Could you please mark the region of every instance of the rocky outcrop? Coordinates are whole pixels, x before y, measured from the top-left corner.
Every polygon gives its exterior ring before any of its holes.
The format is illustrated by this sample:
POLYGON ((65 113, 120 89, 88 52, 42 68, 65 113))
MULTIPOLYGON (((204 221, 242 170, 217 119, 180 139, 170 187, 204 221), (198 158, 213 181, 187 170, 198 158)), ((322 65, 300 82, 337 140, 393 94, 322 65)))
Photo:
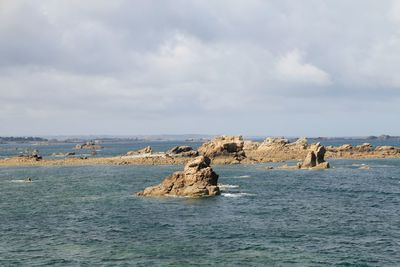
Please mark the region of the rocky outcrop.
POLYGON ((81 144, 77 144, 75 147, 75 149, 79 150, 81 149, 96 150, 101 149, 104 147, 98 144, 94 141, 88 141, 85 143, 81 144))
POLYGON ((132 151, 128 151, 126 154, 126 156, 140 155, 147 154, 151 154, 153 151, 151 147, 149 146, 148 146, 144 148, 139 150, 132 151))
POLYGON ((320 143, 316 143, 318 144, 314 144, 311 146, 311 150, 307 153, 307 155, 302 164, 299 165, 300 168, 320 168, 324 169, 330 167, 328 162, 326 162, 324 158, 326 151, 325 147, 320 145, 320 143))
POLYGON ((210 158, 203 156, 199 156, 186 164, 183 171, 174 173, 166 178, 161 184, 144 189, 144 191, 136 193, 139 196, 152 196, 154 197, 169 196, 202 197, 219 195, 220 191, 217 185, 218 180, 218 176, 210 166, 211 161, 210 158))
POLYGON ((188 146, 176 146, 165 153, 167 154, 174 157, 194 157, 198 156, 199 152, 195 150, 194 151, 192 147, 188 146))
POLYGON ((268 138, 257 146, 254 145, 250 146, 246 146, 245 153, 246 151, 247 161, 252 162, 277 162, 287 160, 300 160, 304 158, 307 153, 308 143, 307 139, 301 138, 294 142, 290 143, 288 139, 282 138, 268 138))
POLYGON ((242 136, 220 136, 210 141, 205 143, 199 147, 198 152, 202 155, 212 158, 214 163, 220 163, 227 164, 238 163, 247 157, 243 149, 244 143, 242 136))

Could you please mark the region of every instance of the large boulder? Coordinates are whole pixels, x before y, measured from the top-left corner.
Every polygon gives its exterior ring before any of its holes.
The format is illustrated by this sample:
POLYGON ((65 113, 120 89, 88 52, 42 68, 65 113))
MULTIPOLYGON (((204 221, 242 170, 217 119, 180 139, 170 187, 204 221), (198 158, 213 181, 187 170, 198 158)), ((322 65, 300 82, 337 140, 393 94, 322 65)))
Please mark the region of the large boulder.
POLYGON ((138 196, 151 196, 155 197, 166 196, 202 197, 219 195, 220 191, 217 185, 218 180, 218 176, 210 166, 211 161, 210 158, 204 156, 200 156, 185 164, 184 171, 176 172, 166 178, 161 184, 149 187, 140 192, 137 193, 138 196))
POLYGON ((246 157, 243 149, 244 143, 242 136, 220 136, 210 141, 205 143, 198 148, 198 152, 202 155, 212 158, 220 157, 231 158, 235 161, 239 162, 246 157))
POLYGON ((311 168, 316 166, 316 156, 314 152, 315 151, 309 151, 306 157, 301 165, 302 168, 311 168))
POLYGON ((199 152, 195 150, 194 151, 192 147, 188 146, 177 146, 173 148, 166 152, 169 155, 177 157, 193 157, 198 156, 199 152))

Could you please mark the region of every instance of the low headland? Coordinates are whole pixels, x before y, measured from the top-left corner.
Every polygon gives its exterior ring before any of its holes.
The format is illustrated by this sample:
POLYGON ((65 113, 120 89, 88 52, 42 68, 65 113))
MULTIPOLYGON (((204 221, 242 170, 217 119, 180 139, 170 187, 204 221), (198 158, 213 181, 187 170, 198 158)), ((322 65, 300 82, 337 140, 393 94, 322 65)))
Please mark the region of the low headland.
POLYGON ((196 150, 189 146, 178 146, 164 152, 154 152, 152 148, 148 147, 135 151, 129 151, 123 155, 108 157, 95 157, 95 149, 101 146, 94 143, 86 143, 76 148, 82 149, 93 149, 93 157, 80 157, 70 154, 60 158, 45 159, 37 153, 16 156, 0 159, 0 166, 33 166, 104 165, 164 165, 185 164, 192 160, 198 156, 204 156, 211 159, 212 164, 247 164, 277 162, 284 162, 290 160, 302 162, 307 158, 318 161, 318 149, 322 148, 326 159, 340 158, 347 159, 386 158, 400 158, 400 147, 390 146, 373 146, 368 143, 355 146, 348 144, 337 146, 322 146, 318 143, 314 143, 310 144, 306 138, 300 138, 296 141, 290 143, 288 139, 280 138, 268 138, 261 142, 245 140, 240 136, 220 136, 205 142, 196 150), (309 153, 314 151, 314 157, 309 153))

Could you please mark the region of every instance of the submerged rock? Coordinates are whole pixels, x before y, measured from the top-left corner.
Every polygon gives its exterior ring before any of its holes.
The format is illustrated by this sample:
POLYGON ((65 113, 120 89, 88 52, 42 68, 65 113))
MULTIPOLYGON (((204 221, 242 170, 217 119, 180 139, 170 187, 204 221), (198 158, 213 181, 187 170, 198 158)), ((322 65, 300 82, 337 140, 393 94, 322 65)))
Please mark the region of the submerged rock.
POLYGON ((164 179, 164 181, 158 185, 149 187, 140 192, 137 193, 138 196, 174 196, 197 197, 213 196, 221 194, 218 185, 217 187, 218 176, 210 166, 211 161, 210 158, 204 156, 200 156, 185 164, 184 171, 176 172, 164 179))

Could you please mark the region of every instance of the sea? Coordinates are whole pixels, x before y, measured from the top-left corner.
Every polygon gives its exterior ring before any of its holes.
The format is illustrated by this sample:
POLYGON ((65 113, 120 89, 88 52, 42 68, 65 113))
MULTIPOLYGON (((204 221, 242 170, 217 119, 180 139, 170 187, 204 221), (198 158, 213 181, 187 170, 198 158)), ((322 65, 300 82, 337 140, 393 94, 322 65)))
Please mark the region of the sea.
MULTIPOLYGON (((183 166, 55 166, 33 167, 0 167, 0 266, 400 266, 400 159, 374 159, 350 160, 336 159, 330 161, 332 168, 327 170, 270 170, 266 167, 280 165, 276 163, 245 165, 214 165, 214 169, 219 175, 219 182, 222 192, 221 196, 200 199, 180 198, 149 198, 137 197, 135 193, 160 182, 165 177, 175 171, 181 170, 183 166), (29 176, 33 182, 24 181, 29 176)), ((104 155, 119 154, 147 145, 162 151, 179 143, 150 142, 121 148, 103 148, 104 155)), ((47 156, 60 151, 60 147, 54 148, 38 148, 47 156)), ((72 149, 71 144, 65 144, 65 151, 72 149)), ((1 145, 1 153, 5 154, 6 145, 1 145)))

